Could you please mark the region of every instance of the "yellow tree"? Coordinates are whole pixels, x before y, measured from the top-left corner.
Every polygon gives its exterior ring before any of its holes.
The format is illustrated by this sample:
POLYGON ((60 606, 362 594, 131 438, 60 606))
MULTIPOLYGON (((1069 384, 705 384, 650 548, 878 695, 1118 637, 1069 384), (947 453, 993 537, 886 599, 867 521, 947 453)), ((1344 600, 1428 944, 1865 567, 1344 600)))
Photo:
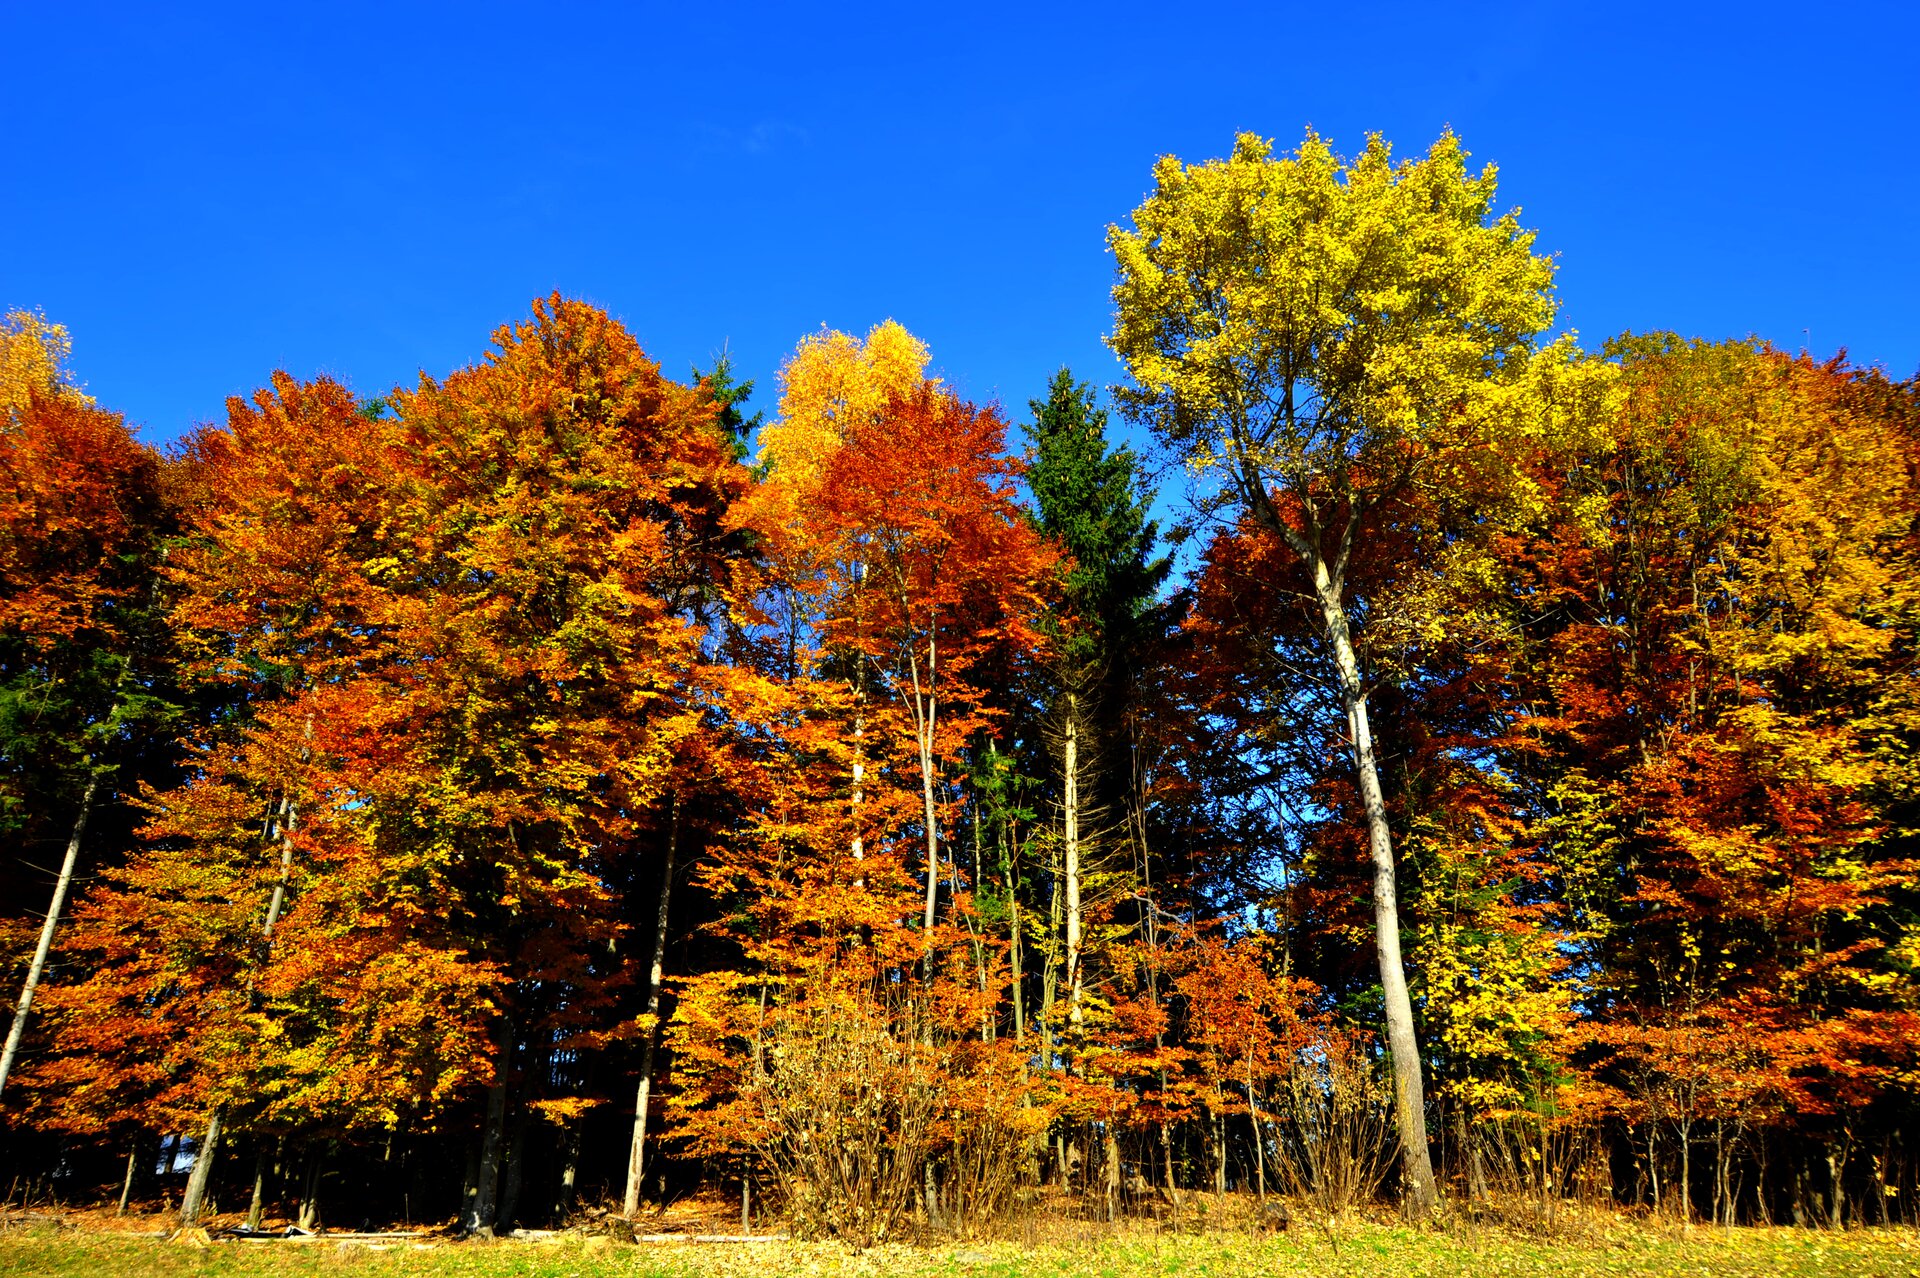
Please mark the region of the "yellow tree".
POLYGON ((1310 131, 1293 155, 1276 158, 1268 141, 1243 133, 1229 159, 1188 166, 1168 155, 1155 166, 1156 189, 1108 239, 1117 260, 1115 349, 1134 379, 1116 395, 1123 408, 1186 462, 1203 502, 1240 509, 1289 547, 1298 571, 1289 586, 1313 613, 1345 718, 1371 855, 1378 958, 1393 1065, 1403 1166, 1411 1207, 1426 1212, 1436 1194, 1425 1130, 1421 1070, 1402 958, 1393 847, 1368 714, 1368 681, 1354 639, 1359 620, 1391 610, 1350 590, 1348 567, 1357 552, 1402 554, 1411 576, 1464 569, 1474 539, 1458 537, 1496 510, 1533 505, 1512 459, 1584 420, 1606 385, 1604 370, 1580 361, 1570 340, 1539 344, 1554 315, 1553 268, 1512 214, 1493 216, 1494 171, 1471 175, 1458 139, 1444 134, 1423 158, 1396 163, 1378 135, 1351 164, 1310 131))
POLYGON ((891 318, 872 328, 864 341, 844 332, 824 329, 803 339, 779 372, 780 396, 777 419, 762 431, 761 464, 768 467, 775 482, 769 487, 792 502, 811 492, 827 462, 854 429, 879 417, 890 401, 910 399, 920 390, 930 356, 926 346, 891 318))
POLYGON ((27 310, 13 310, 0 319, 0 425, 26 410, 33 395, 65 395, 89 405, 93 401, 78 390, 65 363, 71 351, 71 340, 64 326, 49 322, 43 315, 27 310))
MULTIPOLYGON (((792 654, 800 627, 820 625, 825 614, 817 614, 824 577, 837 574, 849 584, 850 601, 857 613, 867 575, 865 559, 858 554, 836 574, 828 574, 819 559, 830 547, 808 531, 801 513, 818 501, 829 464, 856 432, 877 422, 890 402, 911 400, 924 386, 938 385, 925 374, 931 356, 925 344, 890 318, 872 328, 864 340, 833 329, 804 337, 779 372, 780 397, 777 418, 762 431, 758 464, 768 479, 756 491, 760 528, 783 541, 779 553, 772 554, 776 592, 784 596, 792 654), (799 615, 810 607, 817 615, 799 615)), ((867 663, 851 662, 854 723, 852 761, 853 808, 864 805, 867 767, 867 663)), ((865 853, 858 833, 850 845, 855 860, 865 853)))

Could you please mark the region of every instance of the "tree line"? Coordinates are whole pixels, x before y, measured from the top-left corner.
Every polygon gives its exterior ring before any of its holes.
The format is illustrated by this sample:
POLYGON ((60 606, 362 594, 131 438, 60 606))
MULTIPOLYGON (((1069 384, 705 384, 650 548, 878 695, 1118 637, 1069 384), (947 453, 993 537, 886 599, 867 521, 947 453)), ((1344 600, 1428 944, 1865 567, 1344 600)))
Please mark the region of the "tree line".
POLYGON ((1157 468, 1115 437, 1096 391, 1062 369, 1022 423, 954 394, 901 325, 805 337, 784 364, 770 421, 726 362, 676 382, 603 310, 553 295, 460 371, 376 398, 283 374, 163 455, 71 381, 65 330, 25 311, 0 325, 0 794, 7 973, 20 992, 0 1066, 5 1161, 24 1193, 177 1195, 181 1217, 449 1220, 480 1233, 717 1187, 804 1232, 862 1240, 976 1226, 1043 1200, 1097 1217, 1189 1210, 1229 1192, 1310 1199, 1332 1213, 1384 1195, 1414 1211, 1582 1198, 1692 1219, 1830 1224, 1913 1219, 1916 1016, 1920 382, 1758 343, 1626 334, 1591 352, 1555 330, 1554 268, 1450 133, 1408 160, 1376 138, 1349 160, 1312 133, 1290 154, 1247 134, 1222 161, 1161 160, 1129 224, 1113 226, 1115 404, 1178 479, 1178 524, 1155 522, 1157 468))

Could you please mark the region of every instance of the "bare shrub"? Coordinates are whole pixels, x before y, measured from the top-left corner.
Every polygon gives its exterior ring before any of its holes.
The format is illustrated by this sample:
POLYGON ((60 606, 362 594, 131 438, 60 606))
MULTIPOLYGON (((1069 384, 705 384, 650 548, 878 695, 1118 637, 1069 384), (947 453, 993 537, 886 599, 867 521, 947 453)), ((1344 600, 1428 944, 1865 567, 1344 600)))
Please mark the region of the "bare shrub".
POLYGON ((1592 1207, 1611 1199, 1611 1181, 1603 1142, 1594 1124, 1523 1112, 1484 1117, 1473 1123, 1467 1132, 1471 1182, 1477 1196, 1483 1195, 1508 1224, 1551 1231, 1557 1229, 1569 1204, 1592 1207))
POLYGON ((1340 1216, 1374 1196, 1383 1178, 1396 1143, 1390 1093, 1370 1041, 1360 1034, 1328 1029, 1298 1051, 1281 1079, 1279 1164, 1293 1194, 1309 1200, 1328 1216, 1340 1216))
POLYGON ((954 1086, 948 1099, 947 1144, 941 1155, 949 1219, 957 1230, 971 1230, 983 1226, 1007 1209, 1038 1155, 1053 1115, 1050 1107, 1038 1103, 1021 1057, 1004 1043, 974 1041, 956 1044, 945 1059, 954 1086))
POLYGON ((783 1194, 794 1231, 801 1236, 833 1235, 863 1247, 896 1235, 911 1213, 926 1166, 928 1148, 942 1104, 942 1074, 933 1048, 891 1025, 869 1008, 855 1004, 771 1016, 763 1032, 763 1049, 751 1092, 767 1124, 758 1145, 783 1194))

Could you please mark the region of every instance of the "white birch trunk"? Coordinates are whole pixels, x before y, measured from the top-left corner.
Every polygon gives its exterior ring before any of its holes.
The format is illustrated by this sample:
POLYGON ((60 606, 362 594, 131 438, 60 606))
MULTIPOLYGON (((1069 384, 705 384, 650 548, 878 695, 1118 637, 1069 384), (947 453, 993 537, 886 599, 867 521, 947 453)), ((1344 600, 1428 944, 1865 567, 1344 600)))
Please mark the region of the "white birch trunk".
POLYGON ((1437 1192, 1425 1124, 1423 1079, 1401 949, 1394 853, 1372 739, 1366 699, 1342 601, 1323 560, 1312 564, 1348 720, 1351 749, 1363 804, 1374 871, 1373 889, 1377 957, 1384 998, 1402 1167, 1407 1183, 1408 1204, 1415 1216, 1427 1216, 1436 1204, 1437 1192))
MULTIPOLYGON (((651 1081, 659 1032, 657 1019, 648 1030, 642 1057, 622 1214, 630 1218, 638 1212, 644 1173, 644 1144, 649 1112, 651 1081)), ((671 798, 671 810, 663 876, 656 914, 656 928, 651 966, 649 972, 646 1010, 649 1017, 658 1017, 662 984, 671 889, 675 872, 680 814, 680 803, 677 793, 671 798)))
POLYGON ((35 951, 4 1047, 0 1052, 0 1090, 3 1090, 15 1062, 35 996, 46 967, 57 925, 70 889, 98 784, 98 774, 89 776, 35 951))
POLYGON ((934 638, 929 635, 927 681, 923 692, 916 659, 913 663, 913 676, 920 762, 926 843, 927 881, 924 920, 930 976, 931 970, 932 934, 936 919, 939 867, 938 833, 935 794, 934 752, 938 707, 935 683, 937 672, 937 651, 934 638))
POLYGON ((1082 985, 1082 956, 1083 928, 1081 886, 1079 771, 1079 708, 1077 695, 1069 692, 1063 751, 1063 807, 1066 910, 1066 959, 1068 991, 1068 1021, 1076 1049, 1083 1031, 1082 985))

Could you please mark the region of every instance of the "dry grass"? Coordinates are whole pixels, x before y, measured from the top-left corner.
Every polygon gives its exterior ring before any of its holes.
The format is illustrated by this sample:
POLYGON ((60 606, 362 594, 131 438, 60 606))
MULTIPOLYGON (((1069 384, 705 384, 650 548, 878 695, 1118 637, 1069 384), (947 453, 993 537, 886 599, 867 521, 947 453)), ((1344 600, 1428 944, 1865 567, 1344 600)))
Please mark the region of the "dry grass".
POLYGON ((598 1278, 609 1275, 673 1278, 1137 1278, 1375 1278, 1497 1278, 1653 1275, 1695 1278, 1813 1278, 1913 1278, 1920 1273, 1920 1232, 1877 1230, 1830 1234, 1779 1229, 1677 1230, 1597 1216, 1545 1237, 1489 1225, 1415 1229, 1380 1218, 1310 1224, 1298 1209, 1290 1231, 1262 1234, 1189 1222, 1176 1234, 1168 1221, 1111 1226, 1059 1218, 1035 1219, 1002 1238, 924 1246, 893 1244, 857 1251, 839 1243, 625 1244, 573 1234, 546 1239, 464 1243, 434 1236, 377 1247, 328 1241, 186 1245, 102 1229, 36 1225, 0 1230, 0 1275, 172 1276, 417 1275, 421 1278, 598 1278))

